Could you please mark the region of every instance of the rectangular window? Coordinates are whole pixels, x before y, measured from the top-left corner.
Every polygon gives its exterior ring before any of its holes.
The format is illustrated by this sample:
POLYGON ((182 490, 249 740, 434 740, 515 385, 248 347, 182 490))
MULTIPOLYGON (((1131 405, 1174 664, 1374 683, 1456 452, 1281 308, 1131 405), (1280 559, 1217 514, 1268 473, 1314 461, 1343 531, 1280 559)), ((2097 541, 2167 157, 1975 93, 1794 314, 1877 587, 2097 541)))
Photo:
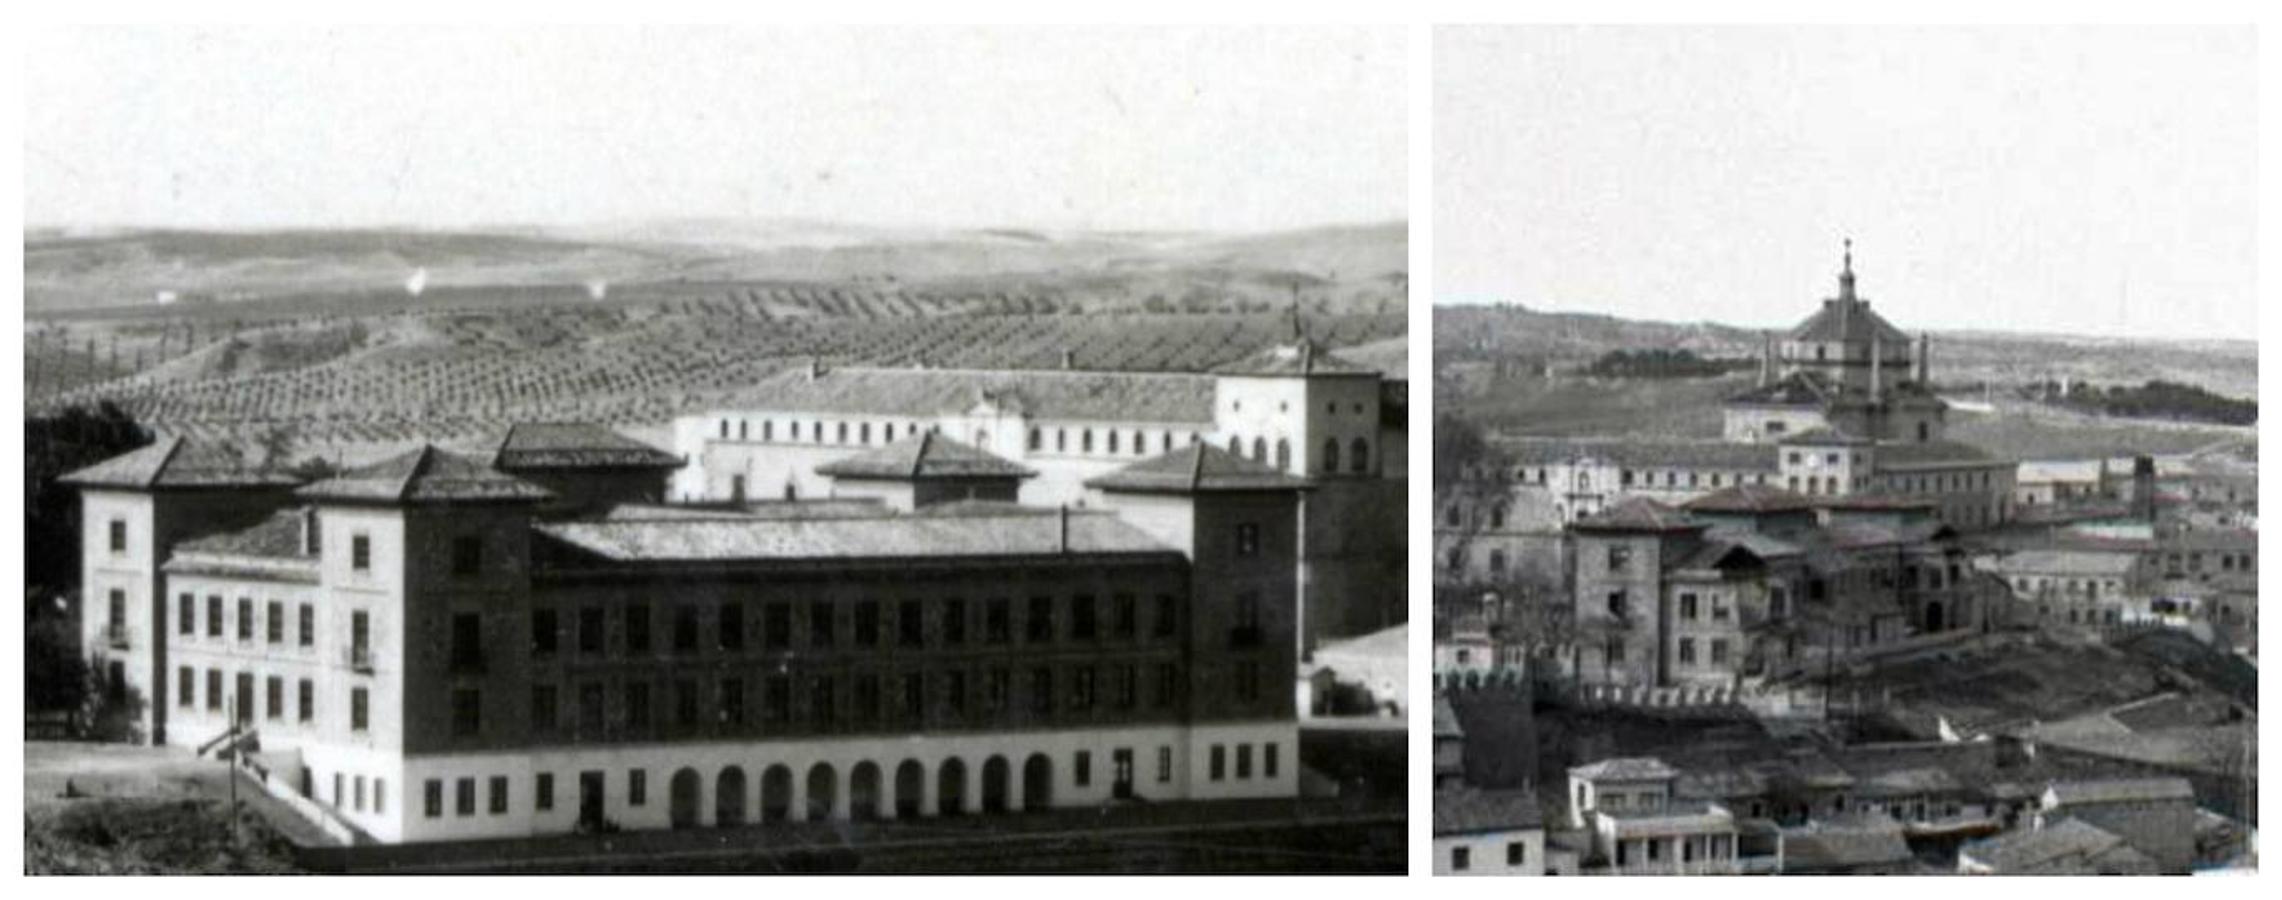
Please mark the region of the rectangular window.
POLYGON ((299 646, 305 648, 314 647, 315 620, 314 605, 309 603, 301 603, 298 609, 298 632, 297 637, 299 646))
POLYGON ((551 811, 554 807, 554 781, 552 773, 542 773, 536 774, 534 789, 536 809, 540 811, 551 811))
POLYGON ((835 722, 834 695, 834 686, 831 678, 827 676, 819 676, 812 679, 811 688, 810 709, 813 727, 819 730, 829 730, 835 722))
POLYGON ((1279 743, 1270 742, 1263 745, 1263 776, 1272 779, 1278 777, 1279 763, 1279 743))
POLYGON ((1470 869, 1470 848, 1465 846, 1451 847, 1451 868, 1455 871, 1466 871, 1470 869))
POLYGON ((191 667, 178 667, 177 678, 178 705, 185 708, 195 708, 195 670, 191 667))
POLYGON ((1178 611, 1176 597, 1168 594, 1160 594, 1155 597, 1155 615, 1153 621, 1153 635, 1159 638, 1170 638, 1176 636, 1178 625, 1178 611))
POLYGON ((941 610, 941 622, 943 643, 948 646, 958 646, 964 643, 966 632, 966 602, 960 598, 950 598, 944 601, 941 610))
POLYGON ((589 737, 600 737, 604 729, 604 687, 599 684, 583 684, 579 689, 578 727, 582 736, 589 737))
POLYGON ((1226 775, 1226 746, 1219 744, 1215 744, 1210 746, 1209 757, 1209 780, 1216 782, 1224 780, 1226 775))
POLYGON ((966 699, 967 689, 965 672, 953 670, 942 674, 946 713, 953 717, 963 717, 967 710, 966 699))
POLYGON ((481 672, 484 667, 481 614, 476 613, 456 613, 451 618, 450 667, 454 672, 481 672))
POLYGON ((481 733, 481 693, 475 689, 456 689, 451 692, 452 734, 456 737, 472 737, 481 733))
POLYGON ((1006 598, 993 598, 987 602, 985 618, 985 640, 992 644, 1005 644, 1011 641, 1011 602, 1006 598))
POLYGON ((358 775, 353 778, 353 808, 358 811, 363 811, 366 804, 367 783, 366 776, 358 775))
POLYGON ((719 630, 716 641, 718 649, 727 652, 741 652, 744 644, 743 603, 731 601, 722 603, 717 610, 717 623, 719 630))
POLYGON ((881 698, 879 675, 864 672, 856 677, 851 712, 854 719, 859 722, 869 722, 877 718, 879 714, 881 698))
POLYGON ((1698 619, 1698 599, 1695 593, 1681 593, 1680 598, 1680 613, 1682 618, 1691 621, 1698 619))
POLYGON ((1728 642, 1724 639, 1713 639, 1710 645, 1711 663, 1716 664, 1725 664, 1728 660, 1728 642))
POLYGON ((650 728, 652 723, 649 686, 646 682, 634 681, 625 684, 623 689, 625 721, 626 727, 633 731, 641 731, 650 728))
POLYGON ((556 610, 549 608, 539 608, 532 611, 531 630, 531 642, 532 654, 534 658, 543 659, 551 657, 557 652, 559 633, 559 627, 556 610))
POLYGON ((770 603, 764 609, 764 645, 767 649, 776 650, 789 649, 791 641, 791 611, 788 603, 770 603))
POLYGON ((207 599, 207 612, 208 618, 206 634, 210 637, 222 637, 224 630, 224 615, 223 598, 218 595, 209 595, 207 599))
POLYGON ((310 679, 300 679, 297 683, 297 720, 303 723, 313 722, 314 717, 314 682, 310 679))
POLYGON ((351 641, 352 655, 361 660, 369 655, 370 647, 370 618, 368 612, 362 610, 352 611, 351 623, 352 627, 351 641))
POLYGON ((1079 787, 1085 787, 1090 785, 1091 770, 1091 751, 1081 750, 1075 752, 1073 760, 1073 780, 1075 785, 1079 787))
POLYGON ((1053 687, 1051 670, 1044 668, 1034 668, 1031 678, 1032 687, 1031 710, 1034 714, 1042 716, 1049 714, 1053 708, 1053 687))
POLYGON ((698 610, 692 605, 683 604, 675 607, 673 611, 673 645, 675 653, 686 654, 696 653, 698 647, 699 618, 698 610))
POLYGON ((646 805, 646 771, 641 769, 633 769, 628 772, 628 805, 637 807, 646 805))
POLYGON ((868 600, 858 603, 855 608, 854 641, 860 647, 876 647, 879 642, 880 620, 880 607, 878 602, 868 600))
MULTIPOLYGON (((439 818, 443 815, 444 801, 444 787, 442 779, 427 779, 424 784, 424 815, 428 818, 439 818)), ((336 796, 339 791, 336 787, 336 796)))
POLYGON ((509 779, 505 776, 491 776, 489 787, 489 813, 496 815, 504 814, 508 811, 509 801, 509 779))
POLYGON ((223 704, 223 673, 217 669, 211 669, 207 671, 206 688, 206 710, 211 711, 220 711, 223 704))
POLYGON ((924 646, 923 629, 923 604, 916 600, 900 601, 898 613, 899 645, 910 649, 924 646))
POLYGON ((369 536, 362 534, 353 534, 351 543, 352 569, 356 571, 369 571, 371 567, 370 541, 369 536))
POLYGON ((385 799, 386 795, 386 782, 384 778, 375 777, 372 782, 373 786, 372 802, 374 813, 384 813, 386 805, 385 799))
POLYGON ((1053 640, 1055 630, 1053 619, 1053 605, 1051 597, 1031 597, 1028 602, 1028 615, 1026 621, 1026 637, 1030 643, 1043 643, 1053 640))
POLYGON ((829 649, 835 645, 833 605, 827 601, 810 602, 808 614, 811 636, 811 647, 818 649, 829 649))
POLYGON ((458 536, 451 541, 451 571, 453 575, 461 577, 475 576, 481 572, 483 561, 483 548, 481 536, 458 536))
POLYGON ((1096 672, 1091 666, 1078 667, 1074 672, 1072 702, 1072 709, 1088 712, 1094 708, 1096 701, 1096 672))
POLYGON ((238 640, 248 642, 254 640, 255 613, 252 598, 240 597, 237 603, 237 624, 236 635, 238 640))
POLYGON ((1695 642, 1693 638, 1683 637, 1678 640, 1678 661, 1683 664, 1692 664, 1696 661, 1695 642))
POLYGON ((724 726, 733 727, 743 726, 745 715, 744 682, 738 678, 729 678, 723 680, 720 686, 719 709, 719 723, 724 726))
POLYGON ((1633 548, 1627 545, 1615 545, 1607 548, 1606 557, 1606 569, 1611 572, 1623 572, 1628 570, 1633 548))
POLYGON ((1157 782, 1162 783, 1171 783, 1173 775, 1173 749, 1169 746, 1159 746, 1157 757, 1157 782))
POLYGON ((369 729, 369 694, 366 688, 358 687, 351 690, 351 726, 353 731, 364 731, 369 729))
POLYGON ((534 685, 532 691, 532 702, 531 717, 533 729, 540 732, 552 731, 558 727, 558 713, 559 703, 556 686, 550 685, 534 685))
POLYGON ((1259 526, 1255 523, 1240 523, 1235 526, 1234 552, 1238 558, 1248 558, 1258 556, 1260 549, 1260 537, 1259 526))
POLYGON ((1157 668, 1155 702, 1155 706, 1162 708, 1177 704, 1180 693, 1179 675, 1180 669, 1175 663, 1160 663, 1157 668))
POLYGON ((1115 703, 1118 709, 1127 710, 1134 708, 1137 703, 1137 669, 1135 665, 1128 663, 1116 667, 1113 671, 1113 687, 1115 703))
POLYGON ((1092 640, 1097 636, 1096 625, 1096 609, 1095 598, 1090 595, 1075 595, 1070 600, 1071 616, 1071 638, 1078 640, 1092 640))
POLYGON ((196 610, 195 595, 187 593, 179 595, 178 606, 178 634, 187 636, 195 634, 195 614, 196 610))
POLYGON ((1239 743, 1236 747, 1236 778, 1241 779, 1250 779, 1252 775, 1253 746, 1249 743, 1239 743))
POLYGON ((117 554, 127 552, 127 523, 121 519, 111 519, 108 524, 108 543, 110 552, 117 554))
POLYGON ((790 681, 787 675, 770 675, 764 684, 764 713, 771 722, 782 724, 790 721, 790 681))
POLYGON ((284 679, 278 676, 268 676, 265 681, 265 718, 272 720, 281 720, 284 716, 284 679))
POLYGON ((685 729, 697 727, 699 720, 700 698, 696 681, 686 679, 675 682, 676 725, 685 729))
MULTIPOLYGON (((633 602, 623 607, 621 616, 625 649, 628 654, 647 653, 652 649, 651 632, 652 617, 649 604, 645 602, 633 602)), ((605 620, 602 610, 593 609, 594 652, 602 652, 606 641, 604 634, 605 620)))
POLYGON ((1128 640, 1135 636, 1137 629, 1138 612, 1136 598, 1130 594, 1117 594, 1113 599, 1113 637, 1128 640))
POLYGON ((476 781, 472 776, 456 779, 455 786, 455 812, 461 816, 470 816, 476 813, 476 781))
POLYGON ((994 714, 1003 712, 1007 707, 1011 690, 1011 673, 1006 667, 991 668, 986 674, 984 698, 984 712, 994 714))

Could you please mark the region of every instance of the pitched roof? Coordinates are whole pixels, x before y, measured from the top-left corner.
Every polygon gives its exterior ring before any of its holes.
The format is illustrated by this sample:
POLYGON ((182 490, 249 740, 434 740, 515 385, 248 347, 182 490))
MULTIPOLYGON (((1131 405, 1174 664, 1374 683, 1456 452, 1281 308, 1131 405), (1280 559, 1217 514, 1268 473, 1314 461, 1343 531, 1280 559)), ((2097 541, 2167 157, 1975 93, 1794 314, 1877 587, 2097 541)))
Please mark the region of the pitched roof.
POLYGON ((2015 829, 1990 838, 1963 844, 1960 853, 2005 874, 2032 874, 2051 867, 2085 863, 2112 851, 2130 849, 2121 837, 2075 818, 2064 818, 2037 828, 2015 829))
POLYGON ((1526 790, 1506 790, 1488 791, 1472 788, 1436 790, 1432 803, 1434 832, 1435 836, 1538 829, 1543 828, 1543 813, 1534 792, 1526 790))
POLYGON ((1034 470, 969 445, 942 436, 931 430, 924 430, 861 454, 829 462, 817 467, 816 473, 833 477, 908 480, 943 478, 1028 478, 1037 474, 1034 470))
POLYGON ((1573 528, 1583 531, 1670 532, 1700 529, 1707 526, 1693 520, 1681 510, 1647 498, 1635 497, 1575 523, 1573 528))
POLYGON ((1617 757, 1570 768, 1569 775, 1590 780, 1636 781, 1675 778, 1680 772, 1656 757, 1617 757))
POLYGON ((1183 493, 1237 491, 1280 491, 1306 489, 1309 484, 1265 464, 1242 457, 1207 443, 1198 442, 1087 480, 1086 486, 1111 491, 1154 493, 1183 493))
POLYGON ((2113 779, 2053 782, 2048 790, 2059 806, 2120 802, 2138 802, 2182 799, 2192 802, 2194 797, 2192 785, 2185 778, 2176 777, 2113 779))
POLYGON ((276 511, 256 525, 236 531, 208 535, 185 541, 176 546, 176 552, 181 553, 296 560, 313 559, 315 555, 304 552, 302 510, 298 508, 289 508, 276 511))
POLYGON ((1695 512, 1730 513, 1764 513, 1810 511, 1816 506, 1806 495, 1771 486, 1754 484, 1732 485, 1683 503, 1683 509, 1695 512))
POLYGON ((853 367, 824 370, 812 376, 806 369, 782 372, 730 397, 715 408, 920 418, 965 411, 985 403, 1021 409, 1033 419, 1117 422, 1159 422, 1209 426, 1214 420, 1215 379, 1207 375, 1176 373, 1093 372, 1057 370, 994 370, 898 369, 853 367))
POLYGON ((1886 816, 1851 816, 1842 818, 1818 821, 1808 827, 1783 829, 1782 844, 1785 870, 1826 871, 1908 863, 1915 859, 1905 840, 1903 825, 1886 816))
POLYGON ((1290 376, 1297 377, 1378 375, 1377 369, 1346 360, 1327 351, 1310 339, 1303 338, 1292 342, 1265 348, 1250 355, 1214 368, 1214 374, 1259 377, 1290 376))
POLYGON ((1391 382, 1406 382, 1410 379, 1407 352, 1408 336, 1398 336, 1378 341, 1344 347, 1335 352, 1338 358, 1360 365, 1376 369, 1384 380, 1391 382))
POLYGON ((300 479, 284 471, 250 465, 235 447, 179 437, 165 437, 153 443, 59 477, 62 483, 84 486, 146 489, 156 487, 231 487, 292 486, 300 483, 300 479))
POLYGON ((1875 339, 1887 345, 1907 346, 1913 341, 1910 337, 1871 309, 1868 300, 1825 299, 1821 308, 1792 328, 1786 338, 1795 341, 1870 343, 1875 339))
POLYGON ((311 499, 360 502, 431 502, 530 501, 547 499, 553 495, 544 489, 494 469, 484 461, 468 455, 426 446, 351 470, 300 489, 299 495, 311 499))
POLYGON ((566 549, 616 563, 692 562, 786 562, 828 560, 940 558, 977 558, 1071 554, 1156 554, 1177 552, 1106 511, 1068 511, 1066 544, 1059 510, 1026 510, 977 527, 972 517, 896 515, 802 519, 738 519, 564 522, 538 525, 533 530, 566 549))
POLYGON ((1774 472, 1778 469, 1778 453, 1767 446, 1715 440, 1628 439, 1624 438, 1557 438, 1500 436, 1490 439, 1491 446, 1511 465, 1557 465, 1592 459, 1625 468, 1684 468, 1774 472))
POLYGON ((682 458, 597 424, 587 423, 518 423, 509 427, 496 449, 492 464, 502 470, 553 468, 675 468, 683 464, 682 458))
POLYGON ((2052 550, 2025 550, 2001 557, 1993 565, 2000 573, 2052 573, 2076 575, 2122 577, 2131 574, 2139 563, 2139 555, 2129 552, 2107 552, 2056 549, 2052 550))

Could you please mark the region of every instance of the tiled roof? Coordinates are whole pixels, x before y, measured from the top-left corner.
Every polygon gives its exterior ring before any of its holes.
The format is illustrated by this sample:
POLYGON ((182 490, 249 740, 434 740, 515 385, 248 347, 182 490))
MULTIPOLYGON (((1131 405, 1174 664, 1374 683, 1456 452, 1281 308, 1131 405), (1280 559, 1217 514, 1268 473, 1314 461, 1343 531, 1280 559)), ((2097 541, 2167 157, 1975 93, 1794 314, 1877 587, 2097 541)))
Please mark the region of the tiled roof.
POLYGON ((1805 511, 1813 509, 1816 504, 1806 496, 1792 491, 1766 485, 1747 484, 1726 487, 1684 503, 1683 508, 1689 511, 1723 513, 1767 513, 1805 511))
POLYGON ((645 521, 834 518, 875 517, 888 513, 884 501, 877 498, 820 498, 794 501, 748 501, 740 504, 720 503, 692 504, 657 504, 645 503, 623 504, 610 508, 599 518, 610 521, 645 521))
POLYGON ((1842 818, 1818 821, 1807 827, 1783 829, 1782 844, 1785 870, 1826 871, 1908 863, 1915 859, 1907 844, 1901 824, 1886 816, 1851 816, 1842 818))
POLYGON ((805 369, 789 371, 764 380, 724 401, 717 409, 831 414, 927 417, 967 411, 985 403, 1020 409, 1033 419, 1117 422, 1161 422, 1208 426, 1214 422, 1215 380, 1207 375, 1046 370, 995 370, 893 369, 853 367, 825 370, 812 376, 805 369))
POLYGON ((2035 828, 2016 829, 1991 838, 1965 843, 1959 852, 2004 874, 2034 874, 2053 866, 2084 862, 2115 849, 2129 849, 2122 838, 2081 820, 2066 818, 2035 828))
POLYGON ((943 478, 1029 478, 1037 473, 1031 469, 928 430, 911 435, 858 455, 829 462, 817 467, 816 473, 833 477, 908 480, 943 478))
POLYGON ((1635 497, 1573 524, 1573 528, 1582 531, 1667 532, 1699 529, 1705 527, 1702 523, 1696 522, 1679 509, 1648 499, 1635 497))
POLYGON ((978 558, 1072 554, 1156 554, 1177 552, 1108 512, 1072 510, 1067 515, 1067 544, 1059 513, 1008 515, 986 525, 976 525, 970 517, 899 515, 853 518, 566 522, 537 525, 533 530, 569 550, 617 563, 682 562, 781 562, 827 560, 942 558, 978 558))
POLYGON ((1409 376, 1407 336, 1399 336, 1378 341, 1345 347, 1335 352, 1337 357, 1356 364, 1377 370, 1384 380, 1392 382, 1408 382, 1409 376))
POLYGON ((177 552, 186 553, 283 559, 314 559, 313 554, 304 553, 302 510, 297 507, 277 511, 256 525, 237 531, 209 535, 182 542, 176 546, 177 552))
POLYGON ((1999 558, 1995 563, 1996 571, 2006 574, 2029 573, 2047 573, 2094 576, 2123 577, 2130 574, 2138 564, 2138 555, 2130 552, 2100 552, 2077 550, 2024 550, 1999 558))
POLYGON ((1820 308, 1792 329, 1786 338, 1795 341, 1835 342, 1870 344, 1874 338, 1888 346, 1909 346, 1913 339, 1871 309, 1868 301, 1837 299, 1825 299, 1820 308))
POLYGON ((1492 437, 1490 444, 1510 465, 1556 465, 1592 460, 1624 468, 1717 469, 1731 471, 1777 471, 1778 463, 1777 451, 1767 446, 1715 440, 1678 440, 1599 438, 1492 437))
POLYGON ((2177 777, 2158 778, 2114 779, 2054 782, 2050 786, 2050 792, 2060 806, 2103 803, 2178 800, 2194 801, 2193 787, 2186 779, 2177 777))
POLYGON ((1539 829, 1543 827, 1543 814, 1534 792, 1523 790, 1488 791, 1470 788, 1436 791, 1432 800, 1434 835, 1441 836, 1539 829))
POLYGON ((1964 786, 1944 768, 1928 766, 1890 770, 1859 778, 1854 788, 1856 795, 1871 797, 1906 797, 1927 794, 1950 793, 1962 790, 1964 786))
POLYGON ((1270 376, 1293 376, 1297 377, 1378 375, 1376 369, 1346 360, 1327 351, 1310 339, 1303 339, 1286 344, 1272 346, 1211 370, 1216 374, 1257 377, 1270 376))
POLYGON ((1620 757, 1607 759, 1569 769, 1572 776, 1594 781, 1633 781, 1675 778, 1680 772, 1656 757, 1620 757))
POLYGON ((61 483, 94 487, 142 488, 163 487, 280 487, 298 485, 301 480, 283 471, 250 465, 235 447, 179 437, 169 437, 60 477, 61 483))
POLYGON ((476 457, 426 445, 403 454, 349 470, 301 489, 298 494, 309 499, 372 502, 459 502, 544 500, 552 495, 547 490, 496 470, 476 457))
POLYGON ((1247 459, 1206 443, 1195 443, 1087 480, 1086 486, 1113 491, 1155 493, 1179 493, 1237 491, 1280 491, 1305 489, 1309 484, 1262 463, 1247 459))
POLYGON ((509 428, 498 445, 492 464, 502 470, 578 468, 673 468, 682 465, 682 458, 599 425, 586 423, 518 423, 509 428))

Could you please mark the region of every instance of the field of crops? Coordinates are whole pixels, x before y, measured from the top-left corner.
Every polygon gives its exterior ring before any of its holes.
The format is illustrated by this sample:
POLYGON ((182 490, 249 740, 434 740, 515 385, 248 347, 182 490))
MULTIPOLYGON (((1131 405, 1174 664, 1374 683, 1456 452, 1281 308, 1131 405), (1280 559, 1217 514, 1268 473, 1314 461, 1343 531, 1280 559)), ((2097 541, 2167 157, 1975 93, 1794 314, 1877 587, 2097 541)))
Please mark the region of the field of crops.
MULTIPOLYGON (((520 307, 262 321, 45 323, 27 340, 28 406, 34 411, 106 400, 165 433, 244 440, 287 427, 303 451, 453 440, 520 420, 579 419, 624 425, 655 424, 810 359, 826 364, 970 369, 1057 368, 1140 371, 1203 371, 1290 336, 1289 313, 1058 315, 1048 312, 946 312, 921 301, 885 308, 879 295, 755 289, 642 305, 520 307)), ((1397 314, 1307 315, 1304 326, 1318 341, 1341 347, 1405 334, 1405 317, 1397 314)))

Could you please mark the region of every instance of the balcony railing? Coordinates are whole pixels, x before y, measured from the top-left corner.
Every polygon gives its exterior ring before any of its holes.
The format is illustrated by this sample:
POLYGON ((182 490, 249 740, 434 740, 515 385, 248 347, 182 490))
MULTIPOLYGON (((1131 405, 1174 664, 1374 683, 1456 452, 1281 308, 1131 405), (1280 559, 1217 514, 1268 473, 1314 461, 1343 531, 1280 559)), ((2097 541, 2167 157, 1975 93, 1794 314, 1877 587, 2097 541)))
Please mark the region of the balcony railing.
POLYGON ((123 623, 107 623, 102 628, 102 634, 104 639, 111 648, 118 649, 127 649, 130 645, 130 631, 123 623))
POLYGON ((354 671, 368 674, 374 671, 373 653, 369 645, 351 645, 344 654, 346 664, 354 671))

